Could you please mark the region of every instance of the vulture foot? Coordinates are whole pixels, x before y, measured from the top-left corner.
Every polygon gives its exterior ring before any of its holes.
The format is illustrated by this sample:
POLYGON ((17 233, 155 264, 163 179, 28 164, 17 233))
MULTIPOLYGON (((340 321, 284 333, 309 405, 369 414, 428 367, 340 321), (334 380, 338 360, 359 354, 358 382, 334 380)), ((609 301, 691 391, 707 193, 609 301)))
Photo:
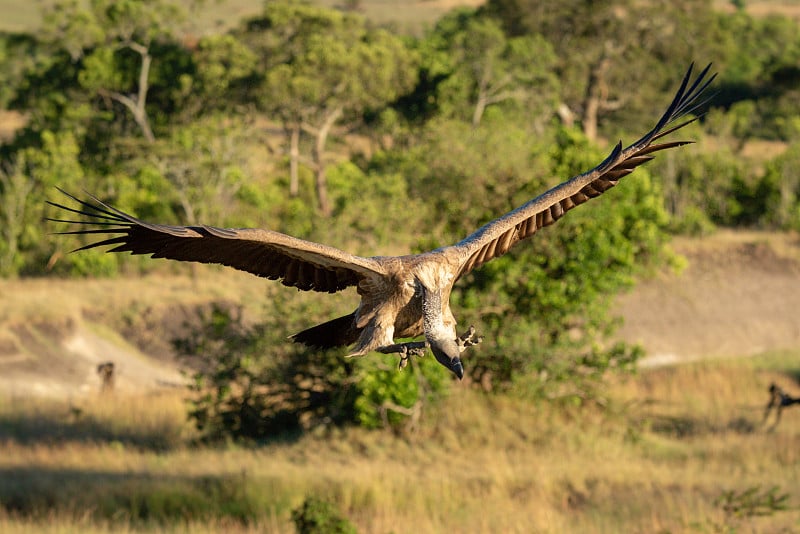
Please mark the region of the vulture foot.
POLYGON ((395 353, 399 353, 400 355, 399 369, 404 369, 408 364, 411 357, 414 356, 420 357, 424 356, 429 343, 423 341, 419 341, 417 342, 409 342, 391 345, 379 348, 378 351, 386 354, 395 353))
POLYGON ((483 341, 483 336, 476 336, 476 329, 472 324, 465 333, 458 337, 456 341, 459 347, 460 352, 464 352, 467 348, 478 344, 483 341))

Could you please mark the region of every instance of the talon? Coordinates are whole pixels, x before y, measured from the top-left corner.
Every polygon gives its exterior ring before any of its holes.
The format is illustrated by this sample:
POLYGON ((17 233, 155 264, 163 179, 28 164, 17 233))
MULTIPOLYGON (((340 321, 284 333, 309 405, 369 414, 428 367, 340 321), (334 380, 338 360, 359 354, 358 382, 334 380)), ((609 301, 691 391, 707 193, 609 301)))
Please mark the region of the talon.
POLYGON ((471 325, 466 332, 457 338, 457 342, 461 351, 463 351, 467 348, 478 344, 483 341, 483 336, 476 336, 476 330, 474 326, 475 325, 471 325))

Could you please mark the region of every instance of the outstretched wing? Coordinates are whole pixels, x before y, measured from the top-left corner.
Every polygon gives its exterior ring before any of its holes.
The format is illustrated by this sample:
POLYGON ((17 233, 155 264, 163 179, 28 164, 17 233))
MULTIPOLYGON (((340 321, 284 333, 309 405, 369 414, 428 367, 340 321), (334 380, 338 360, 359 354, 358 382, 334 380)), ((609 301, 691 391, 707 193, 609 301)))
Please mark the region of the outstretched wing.
POLYGON ((296 238, 277 232, 259 229, 226 229, 207 226, 173 226, 149 223, 138 219, 111 206, 90 195, 92 202, 79 199, 58 188, 61 192, 80 204, 78 210, 48 200, 49 205, 89 218, 79 221, 49 218, 48 220, 61 223, 85 224, 94 228, 57 232, 61 234, 98 235, 105 239, 87 245, 75 251, 110 245, 116 245, 107 252, 130 252, 134 254, 149 254, 154 258, 165 258, 173 260, 225 265, 304 290, 335 292, 356 284, 363 278, 386 273, 377 260, 352 255, 336 248, 296 238))
POLYGON ((715 78, 716 74, 706 78, 710 68, 709 64, 690 85, 693 67, 689 67, 672 102, 654 128, 624 150, 620 142, 603 162, 593 169, 564 182, 507 214, 488 223, 452 247, 462 259, 459 277, 487 262, 506 253, 514 244, 532 235, 541 228, 552 224, 562 217, 566 212, 613 187, 623 177, 630 173, 638 166, 654 158, 653 153, 691 143, 687 140, 653 144, 659 139, 691 123, 695 118, 667 129, 673 121, 694 111, 706 101, 697 102, 698 98, 715 78))

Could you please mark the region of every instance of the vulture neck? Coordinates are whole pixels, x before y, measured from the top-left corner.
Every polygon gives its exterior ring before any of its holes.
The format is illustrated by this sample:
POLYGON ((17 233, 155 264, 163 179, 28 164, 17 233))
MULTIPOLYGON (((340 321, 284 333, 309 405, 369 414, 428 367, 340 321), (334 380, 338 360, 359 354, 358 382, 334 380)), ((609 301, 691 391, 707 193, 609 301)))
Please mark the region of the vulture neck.
POLYGON ((425 335, 430 343, 435 344, 440 340, 455 339, 455 334, 454 330, 446 325, 444 320, 443 291, 440 289, 430 289, 420 282, 419 286, 421 291, 422 301, 423 324, 425 335))

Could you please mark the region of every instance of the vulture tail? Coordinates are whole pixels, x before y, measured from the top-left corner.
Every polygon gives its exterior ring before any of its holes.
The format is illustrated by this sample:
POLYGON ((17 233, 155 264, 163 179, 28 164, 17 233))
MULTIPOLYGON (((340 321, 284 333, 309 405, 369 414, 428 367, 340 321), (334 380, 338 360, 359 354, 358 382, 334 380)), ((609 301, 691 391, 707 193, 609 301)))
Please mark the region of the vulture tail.
POLYGON ((356 342, 360 333, 355 326, 355 312, 315 326, 293 335, 291 338, 294 342, 301 343, 309 347, 323 349, 350 345, 356 342))

